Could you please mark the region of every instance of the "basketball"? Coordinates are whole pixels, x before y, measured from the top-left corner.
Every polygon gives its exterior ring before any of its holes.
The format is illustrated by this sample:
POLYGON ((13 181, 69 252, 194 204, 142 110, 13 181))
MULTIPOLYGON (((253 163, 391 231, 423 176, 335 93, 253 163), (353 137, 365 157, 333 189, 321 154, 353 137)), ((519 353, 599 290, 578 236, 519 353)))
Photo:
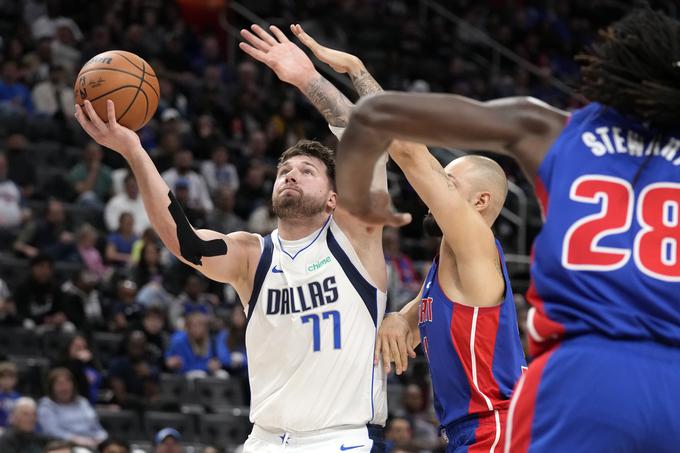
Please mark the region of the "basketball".
POLYGON ((160 92, 158 80, 152 67, 144 60, 133 53, 117 50, 113 50, 101 53, 90 59, 82 68, 77 76, 74 91, 76 102, 82 106, 85 100, 89 100, 95 110, 102 120, 106 121, 107 117, 106 100, 111 99, 115 105, 116 119, 118 123, 135 131, 140 129, 153 117, 158 105, 160 92))

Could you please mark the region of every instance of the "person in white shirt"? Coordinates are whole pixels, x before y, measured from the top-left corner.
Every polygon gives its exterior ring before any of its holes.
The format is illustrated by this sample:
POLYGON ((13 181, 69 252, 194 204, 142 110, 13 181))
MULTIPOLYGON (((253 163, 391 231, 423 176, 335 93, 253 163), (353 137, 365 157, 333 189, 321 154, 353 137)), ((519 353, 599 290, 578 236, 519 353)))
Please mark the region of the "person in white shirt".
POLYGON ((141 235, 145 230, 151 226, 148 216, 144 208, 142 198, 139 194, 138 187, 133 175, 129 172, 124 179, 124 192, 117 195, 110 199, 105 208, 104 215, 107 230, 111 232, 118 230, 120 216, 123 212, 127 212, 131 213, 134 219, 134 231, 137 236, 141 235))
POLYGON ((18 227, 21 223, 22 215, 21 209, 19 203, 21 198, 21 194, 16 184, 7 177, 8 172, 7 170, 8 164, 6 155, 0 152, 0 229, 9 229, 18 227))
POLYGON ((229 151, 225 145, 216 145, 211 152, 211 159, 204 162, 201 166, 201 173, 205 180, 211 193, 215 193, 220 187, 225 186, 234 191, 238 190, 239 184, 239 179, 237 170, 234 164, 230 162, 230 155, 229 151))
POLYGON ((205 212, 209 212, 213 209, 213 205, 207 185, 202 176, 192 170, 193 160, 193 155, 191 151, 187 150, 181 150, 175 155, 174 162, 174 167, 162 173, 162 178, 169 187, 175 187, 177 181, 181 178, 188 182, 189 198, 189 207, 205 212))

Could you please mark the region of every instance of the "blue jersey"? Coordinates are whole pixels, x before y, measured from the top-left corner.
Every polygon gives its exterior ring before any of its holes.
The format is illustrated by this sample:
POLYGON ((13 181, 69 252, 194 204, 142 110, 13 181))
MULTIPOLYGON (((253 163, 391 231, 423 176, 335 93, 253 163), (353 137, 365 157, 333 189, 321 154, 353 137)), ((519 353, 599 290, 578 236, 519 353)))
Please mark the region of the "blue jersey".
POLYGON ((450 300, 440 286, 438 272, 439 260, 435 259, 424 284, 422 300, 419 305, 419 326, 423 347, 428 360, 434 393, 434 405, 440 423, 446 427, 473 416, 482 416, 506 411, 512 391, 526 364, 519 336, 514 300, 502 250, 498 241, 497 245, 506 288, 503 303, 490 307, 472 307, 450 300))
POLYGON ((546 221, 534 244, 531 286, 527 295, 532 306, 527 319, 533 353, 544 350, 557 339, 589 333, 600 334, 611 338, 649 340, 680 346, 680 141, 679 136, 656 134, 637 122, 597 103, 592 103, 574 113, 542 162, 535 185, 546 221))

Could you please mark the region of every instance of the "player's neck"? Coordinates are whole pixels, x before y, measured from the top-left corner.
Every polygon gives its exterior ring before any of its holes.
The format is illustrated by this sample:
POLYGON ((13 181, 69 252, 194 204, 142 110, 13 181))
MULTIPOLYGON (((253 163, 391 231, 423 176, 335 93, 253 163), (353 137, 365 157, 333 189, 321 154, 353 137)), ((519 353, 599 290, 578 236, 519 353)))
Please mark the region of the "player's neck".
POLYGON ((321 212, 323 213, 308 217, 301 217, 281 219, 278 220, 278 234, 281 239, 293 241, 304 238, 307 236, 320 229, 328 219, 330 214, 326 212, 321 212))

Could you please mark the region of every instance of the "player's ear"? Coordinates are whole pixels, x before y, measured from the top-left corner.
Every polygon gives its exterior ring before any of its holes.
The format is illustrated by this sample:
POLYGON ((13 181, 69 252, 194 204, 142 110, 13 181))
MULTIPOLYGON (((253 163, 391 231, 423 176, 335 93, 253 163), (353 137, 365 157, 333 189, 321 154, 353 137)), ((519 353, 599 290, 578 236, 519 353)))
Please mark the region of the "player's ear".
POLYGON ((489 206, 491 200, 491 196, 489 192, 481 192, 479 193, 478 193, 474 204, 475 208, 477 211, 481 211, 485 209, 489 206))
POLYGON ((331 191, 329 197, 327 201, 327 207, 328 207, 333 211, 336 209, 337 205, 337 195, 335 191, 331 191))

